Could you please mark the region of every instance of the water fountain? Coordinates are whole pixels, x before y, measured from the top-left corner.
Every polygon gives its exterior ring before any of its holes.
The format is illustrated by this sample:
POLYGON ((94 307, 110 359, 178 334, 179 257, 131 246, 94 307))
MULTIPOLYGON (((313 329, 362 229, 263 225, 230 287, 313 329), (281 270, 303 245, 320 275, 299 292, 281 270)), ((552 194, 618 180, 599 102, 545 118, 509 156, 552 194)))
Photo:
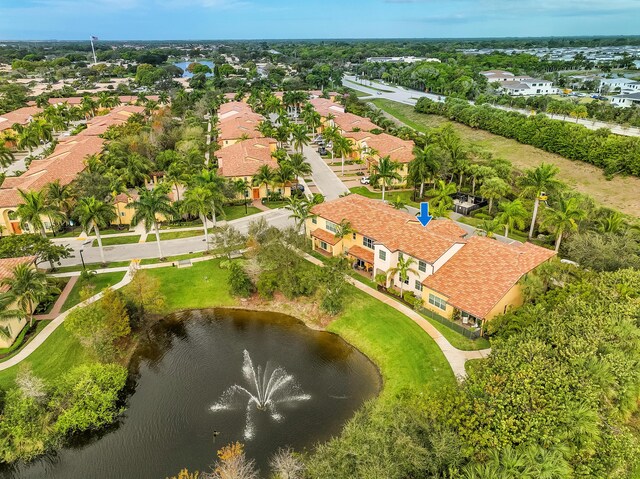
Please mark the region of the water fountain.
POLYGON ((284 418, 278 411, 277 406, 309 400, 310 396, 302 392, 294 377, 281 367, 273 367, 267 362, 264 369, 260 366, 255 368, 248 351, 244 350, 244 357, 242 371, 247 387, 236 384, 226 390, 216 404, 210 407, 213 412, 233 409, 246 400, 246 420, 244 432, 244 440, 251 440, 255 435, 253 415, 256 411, 267 411, 272 419, 279 422, 284 418))

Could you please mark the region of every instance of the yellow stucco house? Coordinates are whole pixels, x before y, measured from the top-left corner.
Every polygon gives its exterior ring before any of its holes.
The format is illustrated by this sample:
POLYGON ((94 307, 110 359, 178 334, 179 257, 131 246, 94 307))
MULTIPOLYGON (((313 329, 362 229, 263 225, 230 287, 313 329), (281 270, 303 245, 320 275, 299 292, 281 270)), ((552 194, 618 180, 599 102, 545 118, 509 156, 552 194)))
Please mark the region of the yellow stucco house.
MULTIPOLYGON (((0 348, 6 348, 12 345, 26 324, 27 318, 19 318, 17 317, 6 320, 0 320, 0 348)), ((0 282, 4 279, 13 277, 13 271, 18 265, 25 264, 30 264, 35 268, 36 256, 24 257, 0 259, 0 282)), ((10 289, 5 286, 0 286, 0 293, 6 293, 10 289)), ((18 307, 15 303, 9 306, 9 310, 18 310, 18 307)))

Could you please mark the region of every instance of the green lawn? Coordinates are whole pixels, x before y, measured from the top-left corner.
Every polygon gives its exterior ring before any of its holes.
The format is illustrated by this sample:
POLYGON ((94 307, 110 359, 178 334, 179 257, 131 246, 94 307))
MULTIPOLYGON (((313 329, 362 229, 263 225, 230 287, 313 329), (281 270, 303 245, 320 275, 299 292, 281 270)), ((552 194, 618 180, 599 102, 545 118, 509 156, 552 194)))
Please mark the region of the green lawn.
POLYGON ((126 272, 111 272, 94 275, 88 280, 80 278, 71 291, 61 310, 65 311, 82 301, 81 294, 82 289, 86 286, 91 285, 94 287, 94 292, 97 293, 119 282, 124 276, 126 272))
POLYGON ((170 256, 163 259, 157 258, 142 259, 140 263, 143 265, 177 261, 181 260, 197 258, 201 257, 205 254, 202 251, 197 253, 193 253, 173 256, 170 256))
MULTIPOLYGON (((168 240, 187 238, 198 236, 204 236, 204 229, 198 229, 196 230, 178 231, 160 232, 160 237, 161 241, 168 240)), ((152 232, 147 235, 146 242, 156 242, 156 234, 152 232)), ((211 227, 210 232, 211 234, 211 227)))
MULTIPOLYGON (((60 238, 71 238, 79 236, 82 232, 82 228, 78 227, 63 233, 57 233, 55 237, 60 238)), ((123 228, 124 229, 111 228, 100 230, 101 235, 115 234, 120 233, 128 232, 128 225, 123 228)), ((53 234, 47 235, 53 237, 53 234)))
POLYGON ((224 206, 223 210, 225 214, 225 220, 229 221, 241 218, 247 216, 253 215, 260 212, 261 210, 255 207, 251 206, 247 206, 247 213, 245 213, 245 205, 240 205, 238 206, 224 206))
MULTIPOLYGON (((104 266, 100 263, 86 263, 86 270, 93 270, 105 268, 126 267, 130 266, 130 261, 122 261, 118 262, 109 262, 104 266)), ((65 266, 56 268, 55 273, 82 271, 84 266, 80 265, 75 265, 73 266, 65 266)))
POLYGON ((449 342, 453 346, 458 349, 468 351, 485 349, 490 347, 490 343, 486 338, 481 337, 474 340, 466 337, 434 320, 425 315, 421 315, 439 331, 449 342))
MULTIPOLYGON (((81 364, 92 359, 86 350, 82 347, 80 343, 67 332, 64 326, 60 326, 46 341, 43 345, 34 351, 24 362, 31 366, 35 375, 51 383, 53 379, 66 372, 74 366, 81 364)), ((13 386, 16 375, 22 363, 0 372, 0 389, 6 389, 13 386)))
POLYGON ((350 299, 343 314, 328 327, 329 331, 337 333, 364 353, 378 365, 384 380, 384 388, 381 398, 390 400, 405 387, 418 387, 424 390, 435 391, 455 384, 455 379, 452 371, 444 356, 434 341, 414 322, 394 309, 358 290, 350 285, 349 290, 350 299))
POLYGON ((148 274, 160 279, 162 293, 165 297, 167 313, 183 309, 211 308, 217 306, 232 306, 237 305, 237 301, 229 295, 227 283, 228 270, 219 268, 220 260, 216 259, 209 261, 199 262, 188 268, 179 268, 171 267, 147 270, 148 274))
MULTIPOLYGON (((403 200, 403 202, 409 206, 419 207, 419 203, 413 201, 412 199, 413 191, 392 191, 387 190, 385 193, 385 200, 390 202, 399 197, 403 200)), ((364 196, 368 198, 377 199, 382 199, 382 193, 375 191, 370 191, 367 187, 363 186, 359 186, 350 188, 350 192, 364 196)))
MULTIPOLYGON (((138 243, 140 239, 140 235, 133 235, 131 236, 105 237, 102 238, 102 242, 103 246, 110 246, 128 244, 133 244, 138 243)), ((98 247, 98 243, 97 239, 93 239, 92 247, 98 247)))

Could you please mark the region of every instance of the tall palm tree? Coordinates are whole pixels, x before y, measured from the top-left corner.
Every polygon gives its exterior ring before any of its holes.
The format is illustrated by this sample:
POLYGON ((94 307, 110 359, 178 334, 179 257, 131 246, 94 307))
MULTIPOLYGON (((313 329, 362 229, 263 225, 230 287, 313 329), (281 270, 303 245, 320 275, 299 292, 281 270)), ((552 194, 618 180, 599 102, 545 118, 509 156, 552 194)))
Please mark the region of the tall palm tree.
POLYGON ((447 183, 443 180, 438 180, 435 184, 433 189, 428 193, 431 197, 431 202, 434 206, 441 205, 445 205, 449 206, 453 204, 453 201, 451 197, 452 194, 456 193, 457 189, 456 185, 453 183, 447 183))
POLYGON ((267 201, 269 201, 269 185, 273 183, 275 178, 273 169, 267 165, 262 165, 253 177, 252 180, 253 185, 258 186, 265 185, 266 189, 266 193, 267 201))
POLYGON ((337 138, 341 136, 339 130, 336 126, 326 126, 323 131, 322 135, 327 145, 331 142, 331 148, 329 149, 331 152, 331 158, 334 159, 334 145, 337 138))
POLYGON ((223 191, 225 183, 225 179, 217 174, 215 170, 202 170, 199 174, 192 176, 190 183, 192 187, 195 186, 201 186, 207 189, 211 193, 208 197, 210 204, 210 209, 212 217, 212 224, 214 228, 217 223, 217 213, 222 213, 222 204, 225 198, 223 191))
POLYGON ((162 251, 157 217, 161 215, 167 218, 171 217, 176 213, 167 194, 167 191, 164 185, 160 185, 153 189, 144 189, 140 192, 139 199, 127 205, 127 208, 133 208, 135 212, 130 223, 134 226, 143 221, 147 231, 154 230, 155 234, 160 258, 164 257, 162 251))
POLYGON ((486 199, 489 199, 489 207, 488 211, 491 215, 494 200, 497 200, 505 196, 509 193, 510 189, 509 185, 502 179, 498 177, 493 177, 487 179, 481 186, 479 191, 481 196, 482 196, 486 199))
POLYGON ((46 238, 46 229, 41 217, 48 217, 52 221, 59 221, 64 218, 63 214, 54 206, 47 203, 45 191, 26 191, 19 189, 20 203, 16 210, 16 214, 20 219, 20 223, 21 227, 26 228, 28 224, 35 230, 39 230, 42 236, 46 238))
POLYGON ((496 221, 505 227, 505 237, 509 238, 509 230, 513 230, 515 226, 520 229, 524 228, 528 214, 523 205, 521 200, 515 200, 510 202, 502 202, 499 206, 500 213, 496 217, 496 221))
POLYGON ((344 167, 345 157, 353 153, 354 150, 351 141, 345 137, 337 134, 333 141, 333 153, 336 155, 340 155, 342 167, 342 175, 344 175, 344 167))
POLYGON ((51 142, 53 139, 53 130, 52 126, 46 119, 42 118, 37 118, 31 122, 28 126, 29 129, 33 130, 34 134, 38 141, 51 142))
POLYGON ((533 236, 539 207, 540 198, 542 193, 558 189, 561 185, 561 182, 555 178, 559 172, 559 168, 551 164, 542 163, 536 168, 526 170, 518 182, 519 186, 522 187, 522 195, 534 198, 534 206, 532 218, 528 236, 530 240, 533 236))
POLYGON ((169 184, 173 187, 176 193, 176 200, 180 202, 180 193, 179 188, 187 182, 188 178, 183 163, 179 162, 173 162, 169 167, 166 172, 164 179, 169 184))
POLYGON ((6 146, 1 137, 0 139, 0 165, 3 169, 8 167, 12 164, 15 159, 15 157, 11 149, 6 146))
POLYGON ((581 208, 578 197, 571 197, 569 198, 560 198, 556 208, 546 210, 543 224, 556 234, 555 252, 559 252, 560 245, 564 235, 568 231, 578 231, 578 222, 586 218, 587 214, 585 210, 581 208))
POLYGON ((209 250, 209 236, 207 215, 211 210, 211 202, 212 192, 202 185, 186 190, 184 199, 181 204, 181 208, 184 213, 196 215, 200 218, 203 224, 206 247, 207 251, 209 250))
POLYGON ((312 173, 312 169, 311 165, 307 162, 305 157, 301 154, 295 153, 289 157, 287 161, 292 168, 297 178, 303 177, 312 173))
MULTIPOLYGON (((53 182, 48 184, 46 188, 46 201, 49 206, 61 212, 64 216, 65 220, 69 219, 74 204, 74 200, 70 185, 62 185, 58 179, 53 182)), ((53 224, 53 220, 51 219, 53 224)))
POLYGON ((309 144, 310 140, 308 136, 307 129, 306 125, 302 124, 294 124, 291 129, 291 141, 294 148, 296 150, 301 154, 303 150, 303 147, 309 144))
POLYGON ((344 219, 336 226, 336 230, 334 234, 337 238, 342 239, 353 234, 354 230, 351 224, 348 220, 344 219))
POLYGON ((389 278, 393 278, 397 273, 400 280, 400 295, 402 298, 403 291, 403 287, 408 278, 409 273, 413 274, 418 275, 418 271, 411 266, 417 262, 412 257, 407 257, 403 256, 399 258, 397 263, 395 267, 389 269, 388 274, 387 272, 389 278))
POLYGON ((137 153, 134 153, 128 157, 121 172, 122 179, 126 182, 127 186, 134 187, 142 186, 145 181, 149 179, 149 174, 151 170, 151 163, 147 158, 137 153))
POLYGON ((29 127, 18 124, 14 124, 12 128, 16 133, 16 145, 19 150, 23 150, 28 149, 30 152, 39 145, 39 139, 34 129, 29 127))
POLYGON ((45 299, 53 290, 44 273, 37 271, 32 265, 23 263, 17 266, 13 269, 11 277, 3 279, 0 284, 9 288, 8 292, 10 296, 17 304, 25 316, 29 318, 30 326, 33 324, 33 315, 35 308, 39 302, 45 299))
POLYGON ((282 185, 282 193, 284 197, 286 184, 295 181, 296 177, 295 172, 291 165, 287 162, 283 162, 274 172, 273 179, 274 183, 282 185))
POLYGON ((89 119, 95 115, 98 107, 98 103, 89 95, 85 95, 82 99, 80 104, 81 110, 85 117, 85 119, 89 119))
POLYGON ((108 226, 117 216, 112 204, 108 204, 94 197, 86 197, 80 199, 76 208, 76 214, 78 217, 81 225, 88 235, 93 227, 98 243, 102 264, 106 264, 100 231, 100 229, 108 226))
POLYGON ((399 181, 401 180, 401 176, 399 175, 398 170, 400 168, 400 164, 391 160, 389 156, 384 157, 379 159, 377 163, 373 167, 373 173, 370 177, 370 182, 374 187, 381 183, 382 191, 382 199, 384 202, 386 186, 391 185, 394 180, 399 181))
POLYGON ((291 197, 287 199, 287 204, 285 208, 291 211, 289 218, 294 219, 296 224, 297 230, 300 230, 305 223, 308 218, 312 217, 311 208, 315 203, 309 201, 305 198, 295 197, 291 197))
POLYGON ((423 199, 425 184, 427 181, 432 180, 440 168, 441 154, 441 150, 434 144, 429 144, 422 148, 416 146, 413 151, 414 155, 414 159, 408 164, 408 172, 410 180, 416 183, 420 183, 420 190, 419 197, 423 199))

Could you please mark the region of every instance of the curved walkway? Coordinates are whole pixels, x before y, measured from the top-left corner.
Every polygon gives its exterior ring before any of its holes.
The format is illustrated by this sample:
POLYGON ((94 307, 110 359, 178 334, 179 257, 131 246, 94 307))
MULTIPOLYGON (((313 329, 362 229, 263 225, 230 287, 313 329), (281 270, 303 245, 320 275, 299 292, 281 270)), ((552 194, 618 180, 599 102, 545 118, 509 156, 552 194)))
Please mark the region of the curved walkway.
MULTIPOLYGON (((443 353, 458 380, 462 380, 466 376, 465 365, 466 361, 476 359, 482 359, 488 357, 491 352, 491 348, 487 349, 472 351, 466 351, 458 349, 451 345, 447 339, 432 325, 427 320, 412 309, 388 296, 368 286, 353 278, 346 276, 347 281, 360 290, 400 312, 412 320, 426 332, 436 343, 443 353)), ((305 259, 319 266, 325 266, 322 261, 306 253, 302 253, 305 259)))

